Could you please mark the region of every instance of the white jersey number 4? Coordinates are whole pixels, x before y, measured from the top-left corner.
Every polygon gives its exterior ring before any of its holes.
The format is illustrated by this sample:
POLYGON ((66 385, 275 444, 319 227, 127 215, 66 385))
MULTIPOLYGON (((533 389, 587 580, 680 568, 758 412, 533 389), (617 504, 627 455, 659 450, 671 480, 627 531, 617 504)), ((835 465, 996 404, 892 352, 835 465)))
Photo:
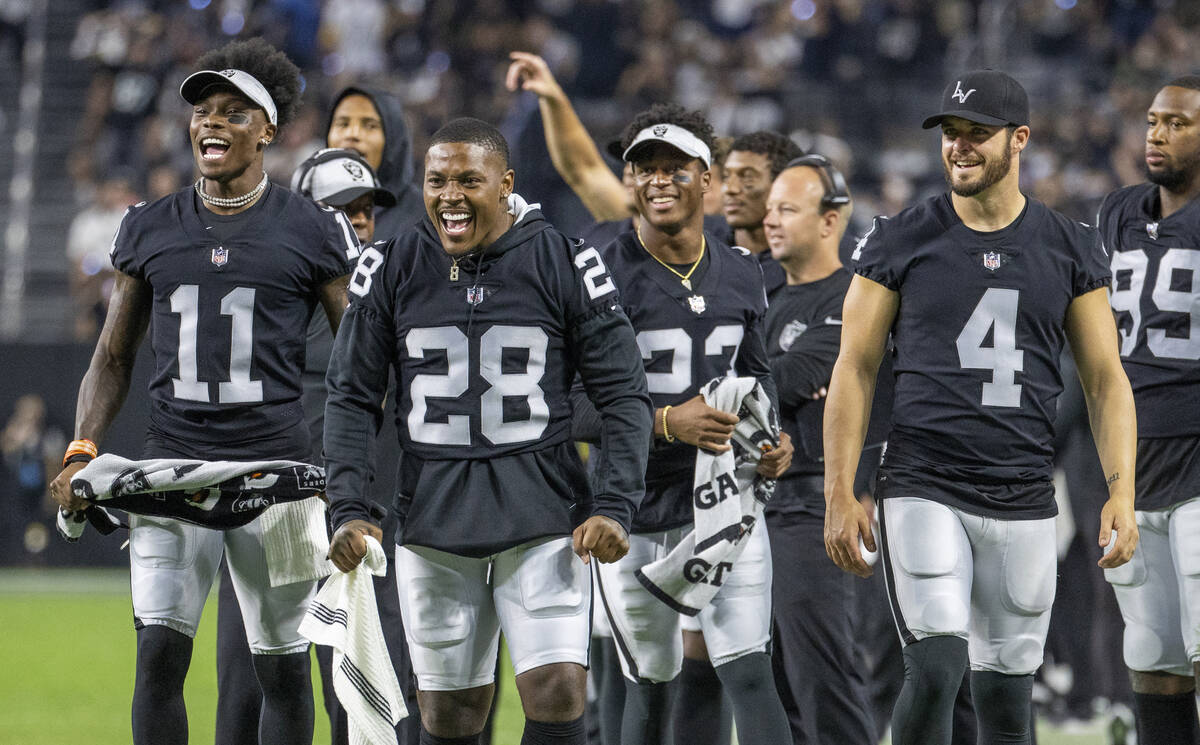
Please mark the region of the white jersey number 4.
POLYGON ((1015 382, 1016 372, 1023 371, 1023 351, 1016 347, 1015 331, 1020 291, 1013 289, 988 288, 958 336, 956 342, 960 365, 963 369, 986 369, 992 371, 992 381, 982 383, 982 405, 996 407, 1019 407, 1021 402, 1021 385, 1015 382), (992 331, 992 347, 982 346, 990 331, 992 331))

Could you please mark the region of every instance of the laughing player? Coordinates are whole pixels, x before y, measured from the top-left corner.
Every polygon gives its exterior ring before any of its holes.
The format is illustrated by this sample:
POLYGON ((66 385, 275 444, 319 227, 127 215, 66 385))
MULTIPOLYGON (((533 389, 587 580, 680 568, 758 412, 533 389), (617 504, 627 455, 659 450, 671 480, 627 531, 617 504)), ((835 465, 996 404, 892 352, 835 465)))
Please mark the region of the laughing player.
MULTIPOLYGON (((269 181, 263 169, 263 152, 290 120, 299 97, 299 72, 289 60, 260 39, 233 43, 201 57, 179 92, 193 108, 188 134, 200 179, 192 186, 152 203, 129 208, 111 249, 117 279, 105 324, 78 396, 76 438, 50 493, 67 510, 81 505, 70 489, 70 479, 89 459, 122 405, 138 347, 149 326, 156 366, 149 388, 153 411, 143 456, 223 460, 310 459, 311 449, 300 400, 306 326, 318 302, 335 328, 345 309, 347 275, 359 249, 350 224, 342 213, 325 210, 269 181)), ((188 742, 183 690, 197 624, 223 553, 228 558, 263 699, 258 731, 261 744, 311 741, 314 720, 307 643, 297 630, 316 582, 303 582, 271 587, 266 571, 260 521, 222 532, 167 519, 133 516, 130 535, 131 580, 137 643, 137 666, 132 715, 133 741, 139 745, 169 745, 188 742)))
POLYGON ((438 130, 426 155, 424 185, 427 219, 380 250, 368 246, 351 281, 352 301, 330 365, 325 444, 335 533, 330 556, 341 571, 351 570, 365 553, 364 535, 382 535, 369 516, 367 490, 371 443, 390 367, 397 376, 396 418, 404 454, 396 506, 401 524, 396 552, 400 605, 419 692, 423 744, 448 745, 476 744, 492 702, 498 634, 504 631, 526 717, 524 743, 584 745, 583 717, 592 596, 587 561, 614 562, 627 551, 630 522, 642 496, 650 427, 649 399, 635 340, 610 276, 596 249, 567 239, 548 224, 537 209, 515 194, 507 144, 494 126, 475 119, 456 119, 438 130), (606 424, 604 460, 591 494, 571 439, 569 390, 577 372, 606 424))

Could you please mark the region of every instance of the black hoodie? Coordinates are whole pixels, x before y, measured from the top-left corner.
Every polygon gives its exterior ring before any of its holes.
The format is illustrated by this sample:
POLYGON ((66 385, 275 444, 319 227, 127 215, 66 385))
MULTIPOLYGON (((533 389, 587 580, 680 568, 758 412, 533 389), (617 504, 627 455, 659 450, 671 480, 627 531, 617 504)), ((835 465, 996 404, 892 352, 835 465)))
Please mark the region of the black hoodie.
POLYGON ((382 121, 384 136, 384 149, 379 167, 376 174, 383 187, 396 196, 397 204, 393 207, 376 209, 375 240, 385 240, 396 236, 420 220, 424 214, 424 206, 420 191, 413 183, 414 169, 410 136, 403 114, 403 106, 397 98, 385 92, 370 88, 352 86, 344 89, 336 96, 331 107, 326 129, 327 140, 337 105, 348 95, 362 95, 371 100, 382 121))
POLYGON ((457 279, 450 280, 451 261, 428 218, 396 239, 367 247, 351 282, 352 300, 336 340, 329 371, 325 440, 331 519, 335 527, 351 519, 367 519, 368 502, 362 498, 372 458, 372 434, 385 413, 380 406, 390 367, 398 380, 394 409, 403 455, 396 509, 402 519, 401 544, 425 546, 466 556, 485 556, 540 537, 565 535, 593 513, 611 517, 627 528, 642 497, 652 415, 640 353, 613 283, 595 248, 563 236, 515 194, 509 201, 515 224, 482 253, 457 260, 457 279), (569 393, 577 372, 604 422, 605 443, 591 493, 570 437, 572 411, 569 393))

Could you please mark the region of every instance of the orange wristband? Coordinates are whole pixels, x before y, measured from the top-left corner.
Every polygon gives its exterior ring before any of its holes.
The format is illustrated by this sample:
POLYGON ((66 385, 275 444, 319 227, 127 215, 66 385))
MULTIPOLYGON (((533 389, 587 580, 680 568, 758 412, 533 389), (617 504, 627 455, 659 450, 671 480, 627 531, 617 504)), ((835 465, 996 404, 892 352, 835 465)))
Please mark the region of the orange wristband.
POLYGON ((97 457, 98 453, 98 449, 94 442, 88 439, 78 439, 72 441, 69 445, 64 455, 63 464, 64 468, 70 462, 78 462, 81 458, 75 458, 75 456, 86 456, 89 461, 97 457))

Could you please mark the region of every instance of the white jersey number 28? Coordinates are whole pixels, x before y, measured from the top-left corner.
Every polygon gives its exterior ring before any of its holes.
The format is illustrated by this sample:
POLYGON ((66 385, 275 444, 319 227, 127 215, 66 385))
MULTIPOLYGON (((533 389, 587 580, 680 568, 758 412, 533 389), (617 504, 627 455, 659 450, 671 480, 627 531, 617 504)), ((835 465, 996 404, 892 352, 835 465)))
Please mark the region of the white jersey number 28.
POLYGON ((982 405, 997 407, 1019 407, 1021 402, 1021 385, 1015 382, 1016 372, 1023 371, 1024 352, 1016 347, 1015 331, 1020 291, 1013 289, 988 288, 979 302, 957 338, 956 343, 961 368, 992 370, 992 381, 982 383, 982 405), (992 347, 982 346, 990 330, 992 333, 992 347))
MULTIPOLYGON (((479 375, 490 384, 479 400, 480 433, 493 445, 532 441, 541 436, 549 422, 549 408, 540 382, 545 372, 548 338, 544 330, 537 327, 496 325, 490 328, 480 338, 477 365, 479 375), (517 421, 505 421, 503 407, 505 397, 523 397, 528 405, 529 418, 517 421), (517 373, 503 371, 501 361, 505 349, 521 349, 528 353, 525 371, 517 373)), ((470 388, 471 363, 467 336, 455 326, 411 329, 406 335, 406 348, 410 358, 424 358, 429 351, 445 351, 448 371, 442 374, 421 373, 414 376, 410 385, 412 404, 407 420, 410 437, 417 442, 438 445, 471 445, 470 414, 447 415, 445 422, 427 422, 428 398, 454 399, 464 395, 470 388)))

